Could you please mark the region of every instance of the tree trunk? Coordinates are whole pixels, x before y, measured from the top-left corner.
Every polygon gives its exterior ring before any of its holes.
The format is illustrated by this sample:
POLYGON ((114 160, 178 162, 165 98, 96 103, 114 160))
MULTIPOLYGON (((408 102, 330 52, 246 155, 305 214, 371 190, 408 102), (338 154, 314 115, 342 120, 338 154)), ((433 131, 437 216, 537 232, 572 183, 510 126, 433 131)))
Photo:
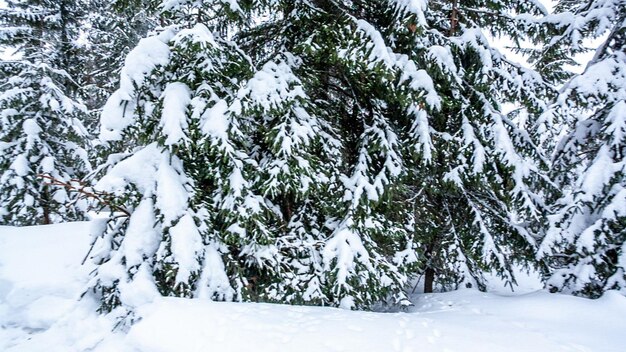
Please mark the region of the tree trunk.
POLYGON ((450 19, 450 27, 449 36, 453 36, 455 34, 458 22, 458 0, 453 0, 452 7, 452 9, 450 19))
POLYGON ((44 187, 42 197, 43 218, 43 224, 46 225, 51 224, 50 214, 49 195, 47 187, 44 187))
POLYGON ((432 293, 433 291, 433 287, 435 272, 433 268, 429 267, 427 267, 425 271, 424 280, 424 293, 432 293))

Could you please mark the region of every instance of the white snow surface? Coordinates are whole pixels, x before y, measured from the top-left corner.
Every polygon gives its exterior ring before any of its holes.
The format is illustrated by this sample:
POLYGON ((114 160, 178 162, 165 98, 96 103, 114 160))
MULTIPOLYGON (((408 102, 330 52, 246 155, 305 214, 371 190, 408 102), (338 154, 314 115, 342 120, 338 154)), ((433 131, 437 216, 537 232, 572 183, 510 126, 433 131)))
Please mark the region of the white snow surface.
POLYGON ((413 296, 414 306, 403 312, 356 312, 332 308, 250 303, 220 303, 202 299, 158 298, 137 308, 139 321, 127 331, 110 332, 114 325, 112 318, 95 314, 96 304, 88 297, 77 301, 92 267, 80 265, 90 243, 90 223, 83 222, 22 228, 0 227, 0 351, 294 351, 458 351, 462 352, 515 351, 537 351, 622 352, 626 343, 626 297, 610 292, 600 299, 592 300, 534 290, 538 283, 527 277, 520 294, 486 293, 470 290, 413 296))

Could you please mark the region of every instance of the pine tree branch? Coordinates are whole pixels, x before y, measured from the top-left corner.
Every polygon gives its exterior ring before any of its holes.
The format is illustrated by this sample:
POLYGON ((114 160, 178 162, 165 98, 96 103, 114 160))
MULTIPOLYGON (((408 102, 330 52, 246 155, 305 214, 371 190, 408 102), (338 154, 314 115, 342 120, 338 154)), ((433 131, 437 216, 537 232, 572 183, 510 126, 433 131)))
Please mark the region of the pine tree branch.
POLYGON ((110 194, 105 192, 100 192, 94 191, 87 187, 81 180, 73 179, 66 181, 59 180, 47 174, 38 174, 37 177, 44 180, 48 180, 47 185, 62 187, 69 191, 77 192, 87 198, 94 199, 99 203, 108 207, 112 210, 123 213, 126 217, 130 217, 130 212, 123 207, 112 204, 110 200, 106 200, 114 197, 110 194))

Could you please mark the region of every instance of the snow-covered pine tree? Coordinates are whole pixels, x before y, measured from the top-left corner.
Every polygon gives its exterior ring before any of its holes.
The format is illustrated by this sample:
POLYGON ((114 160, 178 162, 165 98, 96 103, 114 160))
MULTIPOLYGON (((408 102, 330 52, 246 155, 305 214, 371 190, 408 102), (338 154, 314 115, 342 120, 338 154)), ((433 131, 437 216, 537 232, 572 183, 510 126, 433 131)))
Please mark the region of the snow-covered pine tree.
POLYGON ((120 70, 123 66, 125 57, 149 31, 156 27, 156 17, 149 1, 135 0, 87 0, 87 15, 84 19, 84 33, 86 44, 84 50, 83 60, 84 72, 82 78, 82 87, 81 92, 85 99, 85 104, 97 116, 109 96, 116 90, 119 83, 120 70))
POLYGON ((262 232, 248 231, 242 239, 246 238, 240 251, 251 259, 267 253, 264 262, 246 264, 255 278, 253 295, 258 299, 291 303, 309 303, 328 304, 330 298, 323 293, 322 263, 319 251, 326 237, 324 208, 327 208, 329 179, 333 169, 321 163, 333 156, 338 157, 337 144, 326 121, 320 118, 303 86, 303 82, 295 74, 304 63, 285 47, 282 53, 274 54, 254 75, 238 93, 242 108, 242 117, 256 126, 250 152, 257 166, 252 185, 271 211, 265 230, 268 234, 256 239, 262 232))
POLYGON ((542 120, 535 120, 545 108, 545 99, 552 91, 536 72, 509 61, 489 44, 485 34, 504 35, 518 42, 542 31, 537 18, 547 12, 538 2, 518 1, 476 3, 380 1, 373 2, 314 1, 305 3, 289 3, 279 8, 271 1, 273 17, 251 30, 238 34, 241 47, 256 58, 278 51, 291 53, 300 64, 291 68, 299 79, 307 96, 313 98, 309 104, 317 119, 333 126, 342 155, 339 159, 328 154, 337 170, 330 170, 332 191, 342 195, 343 204, 321 199, 312 207, 324 210, 327 226, 321 257, 323 261, 322 289, 331 303, 347 307, 366 307, 379 300, 392 297, 398 302, 406 301, 403 291, 410 265, 415 263, 415 245, 426 273, 433 279, 456 286, 462 283, 484 288, 484 274, 494 271, 513 285, 512 263, 532 260, 545 210, 540 189, 546 164, 536 143, 542 120), (526 113, 523 117, 502 113, 504 103, 518 104, 526 113), (488 22, 483 15, 486 11, 493 15, 488 22), (406 223, 414 226, 407 232, 406 223))
POLYGON ((298 239, 289 246, 296 249, 299 240, 306 264, 300 265, 308 274, 295 279, 320 286, 313 301, 307 292, 302 299, 349 308, 367 308, 376 302, 390 298, 397 303, 407 301, 403 290, 408 282, 407 269, 413 255, 405 230, 391 218, 399 218, 397 209, 390 209, 390 190, 402 172, 402 163, 396 130, 391 119, 398 94, 396 80, 400 75, 395 55, 379 45, 383 39, 371 23, 381 20, 378 16, 394 19, 398 4, 391 2, 346 2, 340 1, 269 2, 259 10, 273 14, 266 21, 235 36, 242 48, 258 61, 274 61, 275 51, 294 59, 283 60, 301 87, 303 101, 296 101, 307 114, 295 112, 294 119, 281 116, 265 117, 268 128, 258 130, 274 144, 284 147, 286 139, 271 129, 289 124, 300 129, 298 143, 284 150, 271 150, 259 164, 272 166, 269 179, 262 175, 262 191, 267 183, 284 178, 282 187, 274 187, 276 194, 271 195, 270 200, 279 204, 283 219, 289 222, 288 231, 278 239, 298 239), (310 180, 298 177, 294 187, 284 183, 294 178, 290 175, 318 175, 310 180), (302 132, 312 134, 320 145, 313 150, 305 145, 312 138, 302 132), (302 160, 295 164, 284 157, 297 160, 297 152, 302 160), (274 165, 288 165, 279 171, 274 165), (302 224, 302 215, 306 215, 306 222, 302 224), (305 233, 309 239, 300 240, 305 233))
POLYGON ((509 60, 496 48, 491 45, 488 36, 509 38, 514 44, 540 33, 537 20, 547 13, 538 1, 433 1, 412 8, 406 6, 404 11, 413 10, 412 16, 405 17, 388 41, 393 50, 407 55, 403 76, 409 87, 428 86, 427 93, 406 91, 407 104, 402 107, 403 117, 399 120, 403 133, 400 141, 408 155, 404 158, 407 175, 403 182, 404 190, 398 206, 412 208, 410 222, 422 269, 425 292, 432 292, 434 283, 447 290, 462 286, 486 289, 485 275, 494 272, 513 287, 515 280, 512 270, 514 263, 528 263, 532 261, 546 211, 540 186, 544 181, 546 163, 537 144, 541 126, 537 116, 546 109, 545 99, 551 92, 549 87, 537 73, 509 60), (505 104, 511 104, 526 112, 520 116, 505 112, 505 104))
POLYGON ((570 130, 560 142, 554 155, 554 179, 564 192, 555 205, 555 213, 551 218, 549 230, 540 248, 539 255, 552 270, 546 286, 551 290, 567 292, 590 297, 599 297, 606 290, 617 290, 626 294, 626 0, 599 1, 592 0, 583 2, 561 1, 556 6, 555 13, 549 21, 559 32, 544 50, 547 60, 559 53, 566 53, 564 58, 571 62, 574 54, 585 51, 584 40, 603 41, 595 50, 595 54, 582 73, 576 75, 565 83, 556 102, 552 107, 552 114, 564 120, 570 126, 570 130))
MULTIPOLYGON (((265 52, 286 51, 296 58, 298 63, 292 70, 300 80, 305 93, 309 98, 308 107, 328 135, 318 135, 331 149, 322 152, 329 180, 327 196, 319 198, 309 195, 308 206, 316 212, 324 224, 319 234, 319 281, 322 285, 322 291, 330 304, 351 308, 365 308, 378 301, 391 298, 396 302, 407 302, 403 290, 408 280, 407 270, 414 257, 406 231, 401 223, 394 222, 404 210, 391 208, 392 191, 403 171, 403 164, 396 127, 393 120, 402 84, 398 84, 406 59, 388 51, 381 32, 375 27, 389 26, 409 14, 403 5, 393 1, 371 2, 316 1, 304 3, 284 2, 281 7, 271 6, 271 13, 276 15, 261 25, 238 35, 244 48, 250 48, 251 56, 262 57, 265 52)), ((424 86, 419 81, 412 90, 424 93, 424 86)), ((317 182, 324 188, 326 184, 317 182)))
MULTIPOLYGON (((361 59, 370 49, 365 31, 352 35, 359 22, 344 14, 329 18, 318 8, 303 4, 267 2, 244 10, 234 2, 189 3, 163 2, 163 19, 172 23, 157 35, 143 40, 129 55, 122 70, 120 88, 109 98, 102 115, 102 138, 114 143, 141 145, 111 157, 96 188, 116 196, 113 208, 126 209, 121 217, 114 214, 105 222, 94 257, 99 266, 90 285, 102 299, 104 312, 121 305, 131 308, 146 297, 136 300, 136 289, 146 290, 148 297, 154 295, 203 296, 215 299, 246 299, 365 307, 394 291, 399 297, 407 277, 399 273, 393 258, 395 242, 385 233, 398 227, 371 209, 391 178, 397 177, 399 171, 394 150, 398 148, 394 133, 381 114, 385 108, 383 100, 362 112, 358 105, 369 104, 368 91, 353 95, 347 109, 338 94, 329 98, 328 88, 337 82, 345 93, 370 77, 384 77, 388 70, 361 59), (249 19, 271 11, 268 21, 237 27, 229 26, 229 18, 249 19), (179 198, 174 209, 166 199, 174 194, 179 198), (339 72, 324 64, 329 54, 339 72), (338 133, 337 122, 354 129, 338 133), (342 143, 337 137, 342 133, 350 142, 342 143), (390 162, 380 171, 378 167, 386 158, 390 162), (344 204, 336 202, 349 190, 344 204), (232 42, 218 34, 232 35, 232 42), (347 54, 339 42, 354 53, 347 54), (250 36, 256 31, 265 33, 261 36, 250 36), (299 39, 311 37, 309 44, 299 39), (321 79, 318 72, 328 73, 321 79)), ((388 82, 381 78, 371 92, 388 82)))
POLYGON ((233 43, 225 38, 214 35, 238 9, 233 1, 232 6, 217 0, 201 4, 189 1, 166 1, 160 4, 163 27, 140 42, 128 55, 121 71, 120 86, 108 99, 102 111, 100 138, 117 150, 121 147, 126 149, 111 155, 99 171, 101 177, 94 188, 111 194, 113 209, 124 209, 121 214, 113 213, 103 223, 92 258, 99 264, 90 284, 93 292, 101 298, 101 311, 110 311, 121 305, 125 311, 159 295, 189 297, 204 297, 219 300, 242 300, 254 282, 244 264, 273 262, 271 250, 264 254, 253 245, 254 240, 262 247, 269 236, 266 218, 269 211, 263 199, 251 190, 253 178, 250 174, 258 165, 249 157, 251 121, 241 120, 242 103, 237 100, 241 82, 250 76, 250 61, 233 43), (246 244, 253 249, 248 253, 241 253, 246 244))
MULTIPOLYGON (((278 249, 289 254, 283 258, 288 268, 281 279, 287 291, 299 288, 305 293, 300 299, 306 303, 321 303, 353 308, 365 308, 378 301, 391 298, 396 302, 407 302, 403 290, 408 280, 407 271, 412 255, 405 230, 391 218, 399 218, 397 209, 389 209, 389 188, 403 171, 395 128, 389 120, 397 97, 395 79, 399 75, 397 68, 380 58, 385 52, 370 53, 381 39, 368 21, 378 21, 377 16, 395 19, 396 4, 388 2, 359 3, 317 1, 308 3, 288 2, 269 2, 258 10, 273 14, 266 21, 237 35, 240 45, 258 61, 274 61, 275 51, 281 52, 286 71, 301 86, 295 102, 301 107, 292 110, 293 116, 275 115, 277 111, 266 113, 264 126, 259 131, 262 140, 268 141, 259 164, 272 167, 261 178, 261 190, 267 197, 267 185, 272 185, 269 200, 280 209, 282 221, 289 225, 278 238, 278 249)), ((289 99, 284 103, 294 106, 289 99)))
POLYGON ((269 52, 287 50, 302 62, 294 71, 301 81, 319 121, 327 121, 335 128, 342 156, 331 174, 336 192, 343 195, 343 204, 321 201, 316 208, 325 209, 328 236, 322 250, 324 287, 331 302, 348 307, 366 307, 373 302, 392 296, 401 302, 409 263, 414 262, 415 240, 419 243, 424 268, 437 268, 438 281, 455 284, 471 282, 480 287, 484 286, 482 275, 493 270, 513 283, 511 265, 516 260, 531 258, 544 209, 537 183, 541 178, 541 154, 523 123, 534 129, 532 118, 545 108, 543 101, 549 90, 537 73, 508 61, 490 45, 481 30, 494 35, 505 34, 516 40, 527 38, 540 27, 533 17, 545 14, 543 7, 536 2, 491 2, 478 4, 447 2, 416 2, 390 1, 370 2, 314 1, 271 8, 274 16, 249 32, 240 33, 241 45, 255 58, 269 52), (502 103, 522 104, 531 118, 518 122, 500 112, 502 103), (406 188, 411 188, 412 206, 406 207, 406 188), (493 23, 486 21, 482 15, 487 10, 495 15, 493 23), (411 222, 415 225, 408 233, 403 224, 411 222))
POLYGON ((76 70, 76 40, 79 34, 78 19, 82 10, 80 1, 50 1, 24 0, 20 1, 7 1, 7 7, 0 10, 0 46, 15 51, 12 58, 0 61, 2 67, 0 108, 0 223, 16 225, 44 224, 83 218, 83 210, 71 198, 66 189, 48 185, 50 181, 39 176, 46 175, 60 182, 68 182, 72 179, 82 177, 89 168, 89 163, 85 149, 87 134, 81 121, 86 109, 75 97, 78 87, 71 74, 76 70))
MULTIPOLYGON (((510 62, 489 45, 480 28, 487 28, 476 7, 456 7, 405 1, 356 2, 320 1, 263 1, 252 3, 229 1, 196 2, 168 1, 161 4, 165 27, 131 51, 122 70, 120 88, 109 99, 102 114, 102 138, 112 143, 141 146, 110 157, 97 188, 116 196, 114 208, 127 209, 105 221, 94 258, 99 265, 91 286, 102 297, 105 312, 122 305, 132 308, 155 294, 334 305, 349 308, 366 308, 389 297, 397 303, 407 303, 404 290, 416 259, 416 242, 426 247, 436 242, 441 248, 421 251, 425 268, 441 264, 438 280, 481 282, 482 273, 493 269, 506 278, 513 259, 535 246, 530 224, 542 217, 542 203, 530 182, 540 174, 533 158, 539 157, 531 136, 501 112, 501 102, 523 102, 531 115, 543 109, 541 95, 546 89, 537 74, 510 62), (456 12, 462 19, 452 27, 437 18, 456 12), (406 198, 405 183, 423 188, 406 198), (405 225, 413 219, 425 227, 408 230, 405 225), (443 198, 440 203, 430 201, 435 195, 443 198), (423 212, 413 218, 411 209, 423 212)), ((505 9, 492 4, 505 24, 533 24, 527 13, 542 14, 542 7, 511 2, 505 9)), ((503 25, 492 32, 511 29, 503 25)))

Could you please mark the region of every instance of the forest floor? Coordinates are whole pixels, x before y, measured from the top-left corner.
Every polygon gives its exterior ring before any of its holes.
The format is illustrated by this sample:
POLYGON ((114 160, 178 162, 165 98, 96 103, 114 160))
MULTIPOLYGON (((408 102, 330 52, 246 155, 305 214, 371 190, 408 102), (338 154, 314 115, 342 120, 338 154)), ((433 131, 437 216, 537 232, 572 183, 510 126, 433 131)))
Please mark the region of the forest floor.
POLYGON ((88 299, 78 300, 93 267, 81 264, 89 246, 89 224, 85 222, 21 228, 0 227, 0 351, 146 351, 241 351, 304 352, 345 351, 364 352, 417 351, 500 352, 531 351, 622 352, 626 350, 626 297, 610 292, 600 299, 591 300, 541 291, 536 278, 526 277, 517 293, 507 292, 494 283, 490 294, 468 289, 445 293, 416 294, 412 297, 415 305, 402 312, 356 312, 331 308, 249 303, 220 303, 196 299, 161 298, 138 309, 139 320, 126 332, 112 332, 113 320, 95 313, 96 303, 88 299))

